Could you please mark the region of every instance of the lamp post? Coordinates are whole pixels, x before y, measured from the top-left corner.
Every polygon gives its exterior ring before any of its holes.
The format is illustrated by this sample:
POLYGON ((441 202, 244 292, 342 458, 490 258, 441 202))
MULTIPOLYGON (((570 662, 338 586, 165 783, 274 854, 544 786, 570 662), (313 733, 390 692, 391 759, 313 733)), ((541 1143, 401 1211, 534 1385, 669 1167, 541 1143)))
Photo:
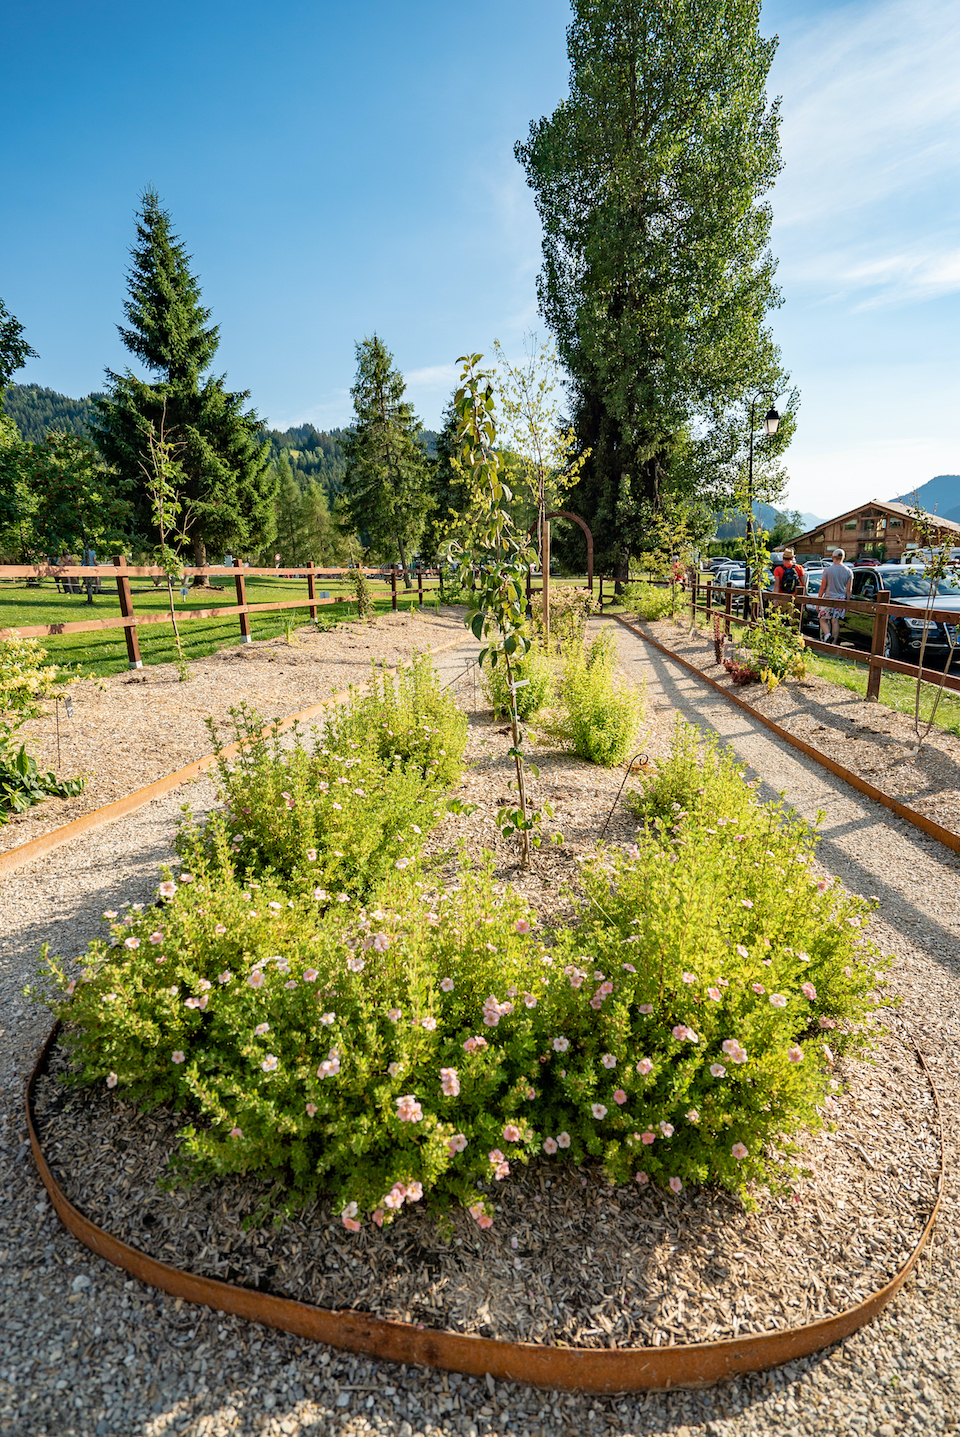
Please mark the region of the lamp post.
MULTIPOLYGON (((747 512, 745 538, 746 557, 744 591, 744 618, 747 617, 747 599, 751 586, 750 541, 753 536, 753 469, 755 410, 758 400, 755 396, 750 403, 749 454, 747 500, 747 512)), ((781 418, 772 403, 764 420, 766 436, 773 436, 777 431, 781 418)))

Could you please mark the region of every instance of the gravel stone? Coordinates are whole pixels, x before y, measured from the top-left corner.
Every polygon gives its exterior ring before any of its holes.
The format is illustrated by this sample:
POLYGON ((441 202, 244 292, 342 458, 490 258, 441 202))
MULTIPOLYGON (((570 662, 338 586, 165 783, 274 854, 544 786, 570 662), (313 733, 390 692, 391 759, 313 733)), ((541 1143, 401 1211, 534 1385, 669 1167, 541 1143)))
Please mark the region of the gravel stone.
MULTIPOLYGON (((137 1283, 80 1247, 60 1226, 27 1156, 22 1088, 47 1026, 45 1011, 28 1008, 20 989, 34 978, 37 951, 44 940, 64 953, 79 954, 99 931, 102 908, 149 897, 183 793, 172 795, 0 881, 0 1330, 0 1433, 10 1437, 235 1437, 383 1434, 387 1437, 478 1437, 483 1434, 556 1437, 681 1437, 750 1437, 953 1432, 960 1416, 960 1241, 954 1172, 960 1115, 960 867, 953 855, 768 734, 758 723, 617 626, 623 668, 644 685, 652 716, 680 713, 723 736, 760 778, 764 798, 785 790, 789 802, 810 819, 824 809, 819 862, 850 889, 882 900, 871 931, 884 948, 898 955, 893 977, 904 1001, 900 1013, 921 1044, 943 1101, 950 1167, 944 1211, 917 1275, 877 1320, 835 1348, 777 1371, 737 1379, 710 1390, 596 1398, 512 1385, 490 1389, 484 1379, 395 1366, 328 1349, 183 1302, 137 1283), (74 1279, 86 1274, 92 1286, 73 1292, 74 1279)), ((194 784, 188 794, 198 809, 211 800, 209 786, 194 784)))

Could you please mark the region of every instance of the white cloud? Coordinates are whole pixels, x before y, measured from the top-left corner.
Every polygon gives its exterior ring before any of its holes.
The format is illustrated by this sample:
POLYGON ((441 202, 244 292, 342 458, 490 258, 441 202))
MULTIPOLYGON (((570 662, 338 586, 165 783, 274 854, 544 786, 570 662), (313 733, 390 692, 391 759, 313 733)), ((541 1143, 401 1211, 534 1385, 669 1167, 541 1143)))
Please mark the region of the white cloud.
POLYGON ((438 389, 451 390, 459 377, 460 369, 454 362, 423 367, 405 372, 405 378, 408 388, 432 391, 438 389))

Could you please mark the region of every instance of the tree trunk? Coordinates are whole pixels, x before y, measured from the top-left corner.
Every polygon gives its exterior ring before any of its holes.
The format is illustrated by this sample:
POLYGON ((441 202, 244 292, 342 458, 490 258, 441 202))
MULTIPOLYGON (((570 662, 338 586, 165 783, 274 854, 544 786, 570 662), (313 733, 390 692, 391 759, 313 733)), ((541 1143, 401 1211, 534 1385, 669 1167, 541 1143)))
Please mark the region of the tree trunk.
POLYGON ((403 539, 398 534, 397 542, 401 563, 401 568, 403 576, 405 589, 409 591, 413 587, 408 564, 406 557, 405 546, 403 539))
MULTIPOLYGON (((207 557, 205 544, 200 538, 196 537, 192 540, 193 556, 193 562, 196 567, 204 567, 207 563, 207 557)), ((192 587, 210 587, 209 577, 205 575, 194 575, 192 582, 192 587)))

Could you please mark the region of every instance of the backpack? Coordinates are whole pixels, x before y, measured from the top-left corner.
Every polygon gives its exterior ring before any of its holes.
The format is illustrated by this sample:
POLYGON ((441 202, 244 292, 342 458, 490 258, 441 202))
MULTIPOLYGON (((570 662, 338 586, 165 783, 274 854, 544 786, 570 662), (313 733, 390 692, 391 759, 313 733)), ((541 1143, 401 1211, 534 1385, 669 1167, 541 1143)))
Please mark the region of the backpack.
POLYGON ((801 581, 797 564, 783 565, 780 581, 780 591, 783 593, 793 593, 799 590, 801 586, 801 581))

